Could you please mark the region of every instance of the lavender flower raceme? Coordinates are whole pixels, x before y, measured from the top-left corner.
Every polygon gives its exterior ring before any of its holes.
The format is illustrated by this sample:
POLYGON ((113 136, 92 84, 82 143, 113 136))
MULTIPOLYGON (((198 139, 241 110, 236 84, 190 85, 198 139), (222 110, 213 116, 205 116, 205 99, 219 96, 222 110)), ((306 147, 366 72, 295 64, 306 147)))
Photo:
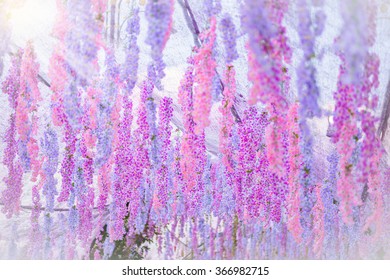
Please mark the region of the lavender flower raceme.
POLYGON ((234 68, 231 64, 238 56, 236 48, 236 38, 237 36, 235 27, 230 16, 226 14, 224 18, 221 22, 221 31, 224 33, 223 38, 226 51, 226 62, 227 64, 225 72, 223 98, 219 110, 222 114, 222 118, 220 122, 221 128, 219 135, 219 141, 220 151, 223 155, 223 162, 230 172, 233 166, 232 163, 232 144, 231 142, 232 132, 234 125, 234 120, 231 111, 234 105, 236 89, 236 72, 234 68))
POLYGON ((17 102, 18 108, 15 115, 16 121, 16 126, 19 137, 19 154, 21 159, 24 164, 24 170, 29 171, 31 167, 33 172, 32 179, 35 182, 39 167, 37 156, 38 147, 36 138, 38 117, 36 113, 38 106, 38 102, 42 101, 38 85, 38 78, 39 66, 35 61, 35 55, 31 40, 27 44, 22 57, 20 73, 20 91, 17 102))
POLYGON ((132 17, 128 20, 127 27, 126 31, 127 31, 128 40, 126 46, 126 57, 124 65, 123 64, 122 69, 121 76, 122 74, 122 79, 125 84, 126 95, 130 95, 136 83, 137 79, 137 75, 139 55, 139 48, 137 44, 137 38, 139 34, 140 30, 139 17, 139 12, 137 8, 133 13, 132 17))
POLYGON ((313 251, 317 256, 321 256, 323 248, 324 236, 325 236, 324 221, 324 205, 321 196, 321 186, 316 185, 315 189, 316 197, 316 202, 313 211, 314 227, 313 225, 314 236, 313 247, 313 251))
POLYGON ((56 187, 58 180, 54 177, 57 171, 59 154, 58 138, 56 133, 53 129, 49 128, 44 132, 44 136, 41 142, 42 151, 44 158, 42 168, 43 168, 44 178, 42 190, 42 193, 45 198, 44 228, 43 234, 45 238, 44 251, 44 257, 48 259, 52 258, 52 248, 54 245, 54 237, 52 233, 54 221, 53 217, 54 213, 54 208, 55 198, 58 193, 56 187))
MULTIPOLYGON (((121 238, 124 230, 124 219, 128 212, 127 202, 138 198, 138 192, 139 188, 134 188, 131 186, 138 184, 139 177, 135 177, 135 173, 139 175, 139 171, 135 170, 135 160, 133 156, 133 140, 131 132, 131 125, 133 120, 132 113, 133 105, 129 98, 136 84, 137 76, 139 53, 139 49, 137 45, 137 38, 140 31, 138 9, 135 9, 131 18, 128 21, 127 29, 128 39, 126 50, 126 58, 125 63, 122 67, 121 73, 125 91, 123 103, 124 110, 123 117, 119 124, 117 140, 115 151, 115 165, 114 172, 116 178, 113 187, 113 195, 114 201, 115 217, 112 240, 121 238)), ((107 167, 104 165, 104 176, 99 180, 100 190, 99 205, 101 220, 103 217, 103 212, 104 206, 107 200, 107 188, 109 188, 109 181, 107 177, 107 167)), ((131 216, 134 220, 137 215, 138 206, 135 202, 131 208, 131 216)), ((129 222, 127 226, 132 227, 134 223, 129 222)))
POLYGON ((57 171, 58 162, 59 158, 59 151, 58 140, 56 132, 53 129, 49 128, 44 132, 44 137, 41 143, 42 150, 44 157, 43 169, 45 176, 44 175, 45 180, 43 186, 43 194, 45 197, 45 209, 48 213, 52 213, 54 210, 55 196, 58 194, 56 189, 57 179, 54 177, 57 171))
POLYGON ((158 133, 157 138, 159 142, 159 154, 160 158, 157 173, 157 183, 155 193, 154 205, 155 211, 161 211, 166 212, 167 203, 169 200, 169 192, 170 184, 168 175, 169 171, 169 162, 168 155, 170 151, 171 141, 170 142, 171 132, 172 128, 170 124, 173 115, 172 102, 172 98, 165 97, 160 101, 159 112, 159 120, 158 133))
POLYGON ((221 129, 219 133, 219 149, 222 154, 223 158, 222 160, 225 165, 229 171, 232 171, 233 165, 233 155, 232 151, 233 147, 232 142, 232 132, 235 123, 231 110, 234 104, 234 100, 236 89, 236 85, 235 76, 236 72, 233 66, 228 65, 226 70, 225 77, 225 85, 223 94, 223 98, 219 110, 222 114, 222 118, 220 122, 221 129))
POLYGON ((155 77, 153 82, 158 89, 162 89, 161 80, 165 75, 164 71, 165 65, 162 55, 167 41, 170 35, 172 26, 172 18, 174 6, 174 0, 149 0, 146 6, 145 14, 148 21, 148 31, 147 36, 146 43, 151 46, 151 55, 153 60, 153 64, 149 66, 153 69, 153 77, 155 77))
POLYGON ((237 160, 237 170, 236 174, 238 182, 235 191, 236 203, 240 208, 237 209, 240 216, 244 214, 244 218, 255 217, 259 217, 262 213, 265 195, 264 190, 269 188, 267 180, 260 181, 266 174, 268 177, 268 171, 264 172, 265 164, 267 164, 262 148, 264 148, 264 134, 267 124, 268 126, 267 114, 258 112, 257 108, 251 107, 245 112, 245 117, 238 130, 238 132, 240 139, 240 144, 236 160, 237 160))
POLYGON ((66 120, 66 116, 64 111, 63 100, 63 94, 68 82, 68 75, 66 66, 65 55, 65 39, 69 25, 67 18, 66 8, 62 1, 57 0, 57 7, 58 13, 56 22, 53 29, 53 34, 58 40, 54 49, 54 51, 50 59, 49 66, 48 75, 51 80, 51 88, 53 92, 51 99, 52 107, 52 114, 53 124, 57 126, 61 126, 66 120))
MULTIPOLYGON (((114 152, 119 152, 119 145, 123 144, 122 139, 123 135, 123 131, 121 131, 121 125, 120 112, 122 108, 122 95, 117 95, 110 114, 108 118, 112 127, 112 137, 111 144, 113 148, 109 157, 100 169, 101 173, 98 179, 98 184, 100 192, 98 206, 100 216, 99 223, 100 227, 103 217, 103 213, 106 208, 105 203, 108 197, 107 193, 112 187, 115 192, 113 195, 114 201, 110 206, 112 210, 112 215, 117 210, 116 203, 118 183, 122 178, 122 174, 117 171, 118 167, 118 157, 124 157, 125 153, 119 155, 114 152), (113 178, 111 181, 109 177, 112 171, 114 171, 113 178)), ((110 237, 111 241, 118 239, 118 235, 114 235, 119 233, 119 236, 123 236, 123 227, 118 230, 110 224, 109 225, 110 237)), ((125 197, 118 197, 122 200, 122 204, 126 203, 125 197)), ((128 112, 125 108, 125 117, 128 117, 128 112)), ((93 206, 93 197, 90 202, 93 206)), ((92 195, 94 190, 91 187, 92 195)), ((126 181, 124 181, 125 186, 126 188, 126 181)), ((126 168, 126 165, 121 167, 126 168)), ((123 185, 118 184, 123 188, 123 185)), ((130 119, 130 124, 132 120, 130 119)))
POLYGON ((336 251, 336 242, 335 237, 337 234, 337 226, 339 222, 338 213, 338 202, 336 193, 337 191, 337 183, 338 163, 339 157, 336 150, 326 158, 329 163, 328 173, 328 177, 325 182, 324 187, 322 191, 322 199, 324 206, 324 229, 325 231, 324 244, 328 249, 328 255, 333 256, 336 251))
POLYGON ((76 139, 74 135, 73 131, 69 124, 65 124, 65 130, 64 141, 66 146, 65 151, 64 157, 62 162, 60 172, 62 176, 62 182, 61 191, 57 199, 60 203, 66 201, 69 197, 69 195, 73 188, 72 184, 72 180, 73 172, 75 165, 74 154, 76 149, 75 144, 76 146, 76 139))
POLYGON ((96 43, 96 38, 99 31, 99 26, 94 16, 92 6, 90 0, 82 1, 83 2, 71 0, 67 2, 67 9, 68 13, 67 18, 70 27, 65 35, 66 55, 66 61, 74 78, 74 80, 80 83, 80 85, 85 86, 87 81, 93 77, 97 69, 97 57, 98 47, 96 43))
POLYGON ((300 22, 298 31, 303 51, 303 57, 297 70, 298 80, 298 99, 300 103, 299 110, 300 144, 302 163, 303 164, 300 171, 300 183, 303 189, 304 203, 304 210, 303 217, 306 233, 308 232, 311 222, 309 218, 311 210, 314 205, 315 197, 307 191, 314 186, 313 178, 314 176, 312 168, 313 166, 313 137, 309 128, 308 119, 321 116, 321 110, 318 104, 318 98, 320 93, 316 81, 316 70, 314 66, 316 37, 321 36, 325 14, 321 9, 321 1, 313 1, 309 3, 305 0, 301 0, 297 5, 298 13, 300 22))
POLYGON ((104 78, 101 82, 101 88, 100 92, 97 116, 97 127, 95 132, 97 139, 97 152, 95 164, 98 169, 109 159, 112 152, 113 128, 111 120, 111 114, 114 108, 114 105, 118 97, 119 73, 119 68, 117 64, 113 53, 107 53, 105 63, 106 68, 104 78))
POLYGON ((205 12, 207 17, 210 18, 220 13, 222 7, 221 5, 221 1, 219 0, 204 0, 203 3, 205 8, 205 12))
MULTIPOLYGON (((14 111, 10 117, 10 125, 6 132, 5 137, 6 147, 4 151, 3 160, 4 165, 8 168, 8 175, 3 179, 6 187, 2 192, 0 201, 4 204, 4 208, 2 210, 9 219, 14 214, 18 213, 20 209, 20 200, 22 193, 22 186, 23 168, 21 164, 18 160, 18 146, 15 113, 14 111)), ((8 95, 8 99, 12 110, 16 111, 19 110, 17 100, 20 93, 20 69, 22 56, 22 52, 20 50, 13 58, 9 74, 6 79, 2 84, 2 91, 8 95)))
MULTIPOLYGON (((133 184, 138 182, 133 181, 135 172, 134 167, 135 162, 133 156, 133 151, 131 127, 133 119, 132 112, 132 108, 133 106, 131 101, 125 99, 123 106, 124 112, 122 120, 120 122, 118 132, 118 138, 115 151, 115 166, 114 170, 115 174, 115 178, 113 190, 113 197, 115 205, 115 232, 122 231, 124 226, 124 219, 128 212, 128 206, 125 204, 135 198, 135 193, 139 190, 132 188, 133 184)), ((102 189, 100 197, 102 198, 106 194, 107 190, 102 189)), ((107 198, 105 197, 104 202, 99 203, 99 207, 104 204, 107 198)), ((128 224, 132 226, 132 223, 128 224)))
MULTIPOLYGON (((324 23, 324 13, 321 9, 317 11, 313 20, 311 14, 313 8, 307 0, 300 0, 297 6, 300 24, 298 30, 303 51, 303 57, 297 71, 298 77, 298 95, 300 104, 301 104, 299 113, 301 122, 306 122, 306 118, 319 117, 321 112, 318 102, 319 95, 320 93, 316 81, 316 70, 313 64, 313 60, 316 58, 315 49, 316 37, 320 36, 322 32, 324 23)), ((304 131, 305 136, 310 131, 304 131)), ((315 3, 319 1, 311 1, 315 3)))
POLYGON ((157 128, 156 123, 156 106, 152 95, 154 87, 153 84, 153 79, 148 79, 142 83, 143 85, 141 97, 142 101, 146 104, 147 120, 150 131, 149 132, 151 142, 150 143, 149 157, 154 165, 158 165, 159 161, 158 154, 157 128))
POLYGON ((238 58, 238 52, 237 54, 236 44, 237 32, 235 28, 235 26, 231 17, 229 14, 226 14, 220 23, 220 29, 222 33, 223 40, 225 48, 226 56, 226 62, 229 66, 233 61, 238 58))
POLYGON ((113 224, 110 236, 111 240, 115 240, 122 239, 125 232, 125 226, 129 229, 127 233, 130 238, 136 232, 136 222, 142 213, 143 207, 149 207, 151 198, 146 198, 143 202, 141 198, 145 192, 152 191, 149 181, 144 180, 144 177, 150 176, 151 172, 151 144, 152 138, 150 135, 150 128, 148 120, 148 116, 147 99, 150 98, 151 93, 149 85, 146 80, 143 86, 143 91, 141 94, 141 101, 138 108, 137 128, 134 132, 134 138, 130 137, 132 103, 125 98, 125 120, 122 120, 119 132, 117 145, 118 145, 115 171, 117 178, 114 187, 114 211, 113 224), (123 222, 126 215, 130 217, 127 225, 123 222), (148 187, 145 189, 144 181, 147 182, 148 187), (120 154, 122 149, 127 154, 120 154))

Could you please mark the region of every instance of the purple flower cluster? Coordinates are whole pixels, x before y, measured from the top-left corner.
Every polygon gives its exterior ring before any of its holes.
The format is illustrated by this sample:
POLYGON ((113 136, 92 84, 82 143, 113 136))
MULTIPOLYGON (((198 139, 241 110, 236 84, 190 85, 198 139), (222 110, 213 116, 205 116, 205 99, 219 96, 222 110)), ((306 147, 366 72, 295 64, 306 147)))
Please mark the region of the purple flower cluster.
MULTIPOLYGON (((369 5, 364 1, 344 1, 340 6, 344 21, 340 36, 336 40, 337 51, 342 62, 339 75, 338 91, 334 94, 336 102, 334 117, 335 126, 337 130, 334 139, 340 155, 341 178, 338 182, 338 195, 341 201, 341 211, 345 222, 352 223, 352 215, 353 207, 363 203, 359 197, 360 190, 368 184, 368 189, 373 188, 377 196, 377 187, 380 180, 377 159, 373 155, 381 157, 382 151, 374 128, 378 120, 370 112, 376 108, 378 99, 372 92, 379 84, 378 76, 379 70, 379 58, 369 50, 375 42, 376 30, 376 5, 369 5), (355 164, 353 158, 354 148, 360 147, 360 156, 355 164), (358 167, 360 174, 355 173, 358 167)), ((379 203, 375 208, 377 212, 382 207, 379 203)))
POLYGON ((261 182, 257 180, 262 177, 262 176, 256 172, 263 172, 266 167, 267 163, 264 157, 264 137, 265 129, 268 124, 267 115, 266 113, 261 113, 254 107, 250 107, 244 114, 245 116, 238 130, 238 134, 240 138, 240 144, 237 157, 237 181, 236 194, 237 204, 245 207, 239 211, 240 215, 247 213, 250 217, 258 217, 262 211, 261 206, 264 202, 264 187, 269 188, 268 184, 268 180, 265 179, 261 182))
POLYGON ((159 161, 157 173, 157 181, 155 194, 157 197, 154 201, 155 205, 154 206, 156 211, 166 211, 167 203, 169 200, 169 194, 171 183, 169 179, 168 173, 170 172, 170 167, 168 155, 169 155, 171 147, 171 132, 172 128, 170 124, 173 115, 172 98, 165 97, 160 101, 159 110, 159 118, 158 135, 157 135, 159 147, 159 161))
POLYGON ((241 17, 242 26, 248 35, 249 41, 249 45, 255 56, 259 64, 267 68, 266 70, 270 70, 272 63, 268 61, 272 58, 266 55, 268 50, 272 46, 268 45, 276 37, 278 32, 277 26, 273 22, 269 20, 270 16, 270 11, 267 6, 267 1, 265 0, 256 1, 250 0, 246 0, 242 6, 241 17), (259 40, 263 40, 265 42, 263 44, 259 44, 259 40))
MULTIPOLYGON (((10 117, 10 125, 6 132, 5 137, 6 146, 4 151, 3 160, 3 164, 8 168, 8 175, 3 180, 6 187, 2 192, 0 201, 4 204, 3 213, 5 213, 7 217, 12 217, 12 215, 18 213, 20 209, 20 200, 22 192, 22 185, 23 169, 18 159, 18 149, 16 125, 15 113, 12 113, 10 117)), ((2 84, 2 91, 8 95, 8 99, 12 110, 17 110, 17 103, 19 92, 20 70, 22 54, 20 50, 13 58, 9 74, 2 84)))
POLYGON ((222 9, 221 2, 220 0, 205 0, 202 2, 204 2, 203 4, 205 8, 205 13, 208 18, 209 18, 216 15, 220 13, 221 9, 222 9))
POLYGON ((4 165, 8 168, 8 175, 3 180, 7 188, 1 192, 1 202, 5 205, 2 210, 6 215, 9 218, 14 214, 18 213, 20 209, 20 200, 22 193, 22 188, 23 168, 17 160, 17 143, 15 139, 15 120, 14 116, 11 116, 10 125, 6 133, 5 138, 7 145, 4 152, 4 157, 3 161, 4 165))
POLYGON ((41 142, 42 151, 44 156, 43 168, 45 180, 43 186, 43 194, 45 197, 45 209, 46 213, 52 213, 54 210, 55 197, 58 193, 56 187, 57 183, 57 179, 54 177, 57 171, 58 164, 59 158, 59 151, 58 138, 56 133, 53 129, 49 128, 44 132, 43 140, 41 142))
MULTIPOLYGON (((304 122, 306 118, 319 117, 321 113, 321 110, 318 104, 318 100, 320 92, 316 82, 316 70, 313 61, 316 57, 315 49, 316 37, 320 36, 323 29, 324 14, 322 10, 317 11, 315 15, 315 19, 313 20, 311 15, 313 10, 307 0, 300 0, 297 4, 299 19, 299 26, 298 31, 303 52, 303 57, 297 71, 298 79, 298 95, 300 104, 301 104, 299 113, 301 121, 304 122)), ((303 131, 305 136, 310 131, 303 131)))
POLYGON ((172 26, 172 18, 174 2, 173 0, 160 0, 156 1, 148 1, 145 12, 146 18, 148 21, 148 30, 147 37, 145 42, 151 47, 151 55, 153 62, 153 64, 149 66, 152 68, 153 76, 156 78, 152 80, 158 89, 162 89, 161 80, 165 75, 164 71, 165 65, 163 58, 163 52, 166 43, 170 35, 171 30, 172 26))
MULTIPOLYGON (((122 120, 120 122, 118 130, 118 142, 116 143, 115 156, 115 169, 114 167, 115 180, 113 186, 113 196, 115 212, 115 222, 114 227, 115 237, 121 238, 123 234, 124 222, 124 218, 128 212, 128 208, 126 202, 136 198, 135 194, 138 190, 132 186, 137 182, 133 181, 136 173, 134 169, 135 165, 133 154, 133 145, 132 143, 133 139, 131 133, 131 126, 133 121, 132 110, 132 102, 125 98, 125 102, 123 103, 123 107, 124 112, 122 120)), ((106 190, 102 189, 101 195, 100 197, 105 199, 100 202, 99 205, 103 205, 107 199, 106 195, 106 190)), ((130 217, 135 217, 137 213, 132 212, 130 217)), ((127 226, 132 226, 132 222, 127 226)))
POLYGON ((137 39, 140 31, 139 16, 139 12, 137 8, 133 13, 132 17, 128 21, 127 28, 126 30, 128 38, 127 39, 126 49, 125 47, 126 55, 125 62, 122 67, 122 71, 121 73, 124 84, 125 91, 125 95, 131 95, 132 91, 135 86, 137 80, 137 76, 139 55, 139 48, 137 44, 137 39))
POLYGON ((90 0, 83 1, 71 0, 67 2, 68 20, 70 27, 65 37, 66 51, 66 61, 73 76, 71 82, 75 81, 79 82, 81 86, 85 86, 87 82, 97 70, 97 55, 98 49, 96 43, 96 38, 99 31, 98 22, 95 20, 90 0))
POLYGON ((317 3, 317 9, 313 20, 312 16, 314 8, 305 0, 301 0, 297 5, 298 13, 300 22, 298 31, 303 51, 303 57, 297 71, 298 79, 298 97, 300 104, 299 109, 300 131, 301 138, 300 145, 302 156, 303 165, 300 174, 300 182, 304 190, 303 192, 304 198, 303 215, 304 219, 303 223, 307 234, 309 224, 311 223, 309 218, 311 210, 314 205, 315 197, 308 190, 313 187, 314 183, 312 179, 314 175, 311 169, 313 165, 312 159, 313 155, 313 139, 306 119, 314 117, 319 117, 321 114, 321 110, 318 104, 318 100, 320 92, 316 81, 316 70, 313 62, 316 57, 315 50, 316 37, 320 36, 323 29, 324 16, 323 11, 319 9, 321 6, 317 3))
POLYGON ((147 118, 148 125, 150 130, 149 132, 150 138, 150 143, 149 158, 152 160, 153 168, 159 163, 158 152, 157 130, 156 121, 156 107, 153 96, 153 92, 154 86, 152 81, 153 80, 149 79, 143 82, 141 98, 143 103, 144 102, 146 106, 147 118))
POLYGON ((337 233, 337 228, 336 230, 335 225, 339 223, 338 214, 338 206, 339 202, 336 194, 337 190, 337 177, 339 156, 335 150, 331 155, 327 157, 327 161, 329 162, 328 177, 324 184, 324 187, 322 191, 322 200, 324 204, 324 222, 325 238, 324 243, 329 250, 328 253, 330 256, 334 256, 336 249, 336 244, 335 237, 337 233))
POLYGON ((95 132, 97 139, 97 151, 95 165, 99 168, 108 161, 112 152, 113 132, 113 123, 111 117, 116 101, 119 96, 118 86, 119 80, 119 68, 116 62, 114 54, 110 52, 106 54, 105 69, 104 79, 102 80, 100 85, 101 93, 99 97, 99 102, 97 106, 97 127, 95 132))
POLYGON ((64 157, 61 164, 61 168, 60 172, 62 177, 61 191, 57 199, 60 203, 68 200, 70 193, 73 189, 73 185, 72 181, 73 173, 75 165, 75 161, 74 157, 76 148, 76 139, 73 131, 69 124, 66 124, 65 127, 65 136, 64 134, 65 150, 64 157))
POLYGON ((229 66, 233 61, 238 58, 238 55, 236 47, 236 43, 237 33, 235 27, 235 26, 230 15, 229 14, 225 14, 223 19, 221 20, 220 25, 220 29, 222 33, 223 41, 225 47, 226 57, 226 62, 229 66))

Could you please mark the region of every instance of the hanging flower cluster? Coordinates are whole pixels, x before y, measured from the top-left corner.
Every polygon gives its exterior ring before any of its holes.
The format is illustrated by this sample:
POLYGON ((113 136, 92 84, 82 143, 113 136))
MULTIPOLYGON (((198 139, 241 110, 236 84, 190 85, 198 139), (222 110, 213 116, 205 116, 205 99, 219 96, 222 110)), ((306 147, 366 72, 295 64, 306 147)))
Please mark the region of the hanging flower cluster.
POLYGON ((283 19, 288 6, 288 1, 276 0, 278 1, 257 1, 247 0, 242 8, 242 23, 244 31, 248 33, 248 44, 247 42, 249 70, 248 78, 253 84, 250 91, 249 104, 254 104, 260 101, 266 105, 272 125, 267 128, 266 137, 266 144, 269 148, 268 158, 273 169, 280 175, 282 175, 282 167, 283 151, 282 142, 283 134, 286 130, 284 126, 286 119, 285 113, 288 108, 288 100, 286 94, 288 87, 289 77, 286 64, 290 62, 291 56, 291 51, 287 43, 287 39, 285 28, 282 24, 283 19))
POLYGON ((233 65, 232 64, 234 60, 238 58, 238 54, 236 48, 236 38, 237 36, 235 26, 230 15, 226 14, 222 20, 220 26, 221 31, 223 34, 223 38, 226 54, 226 68, 225 72, 223 96, 219 110, 221 112, 222 116, 220 123, 221 129, 219 133, 219 150, 223 156, 222 160, 228 170, 231 171, 233 167, 232 162, 232 154, 231 152, 233 148, 232 143, 232 135, 234 124, 234 119, 232 113, 232 109, 235 101, 236 87, 236 73, 233 65))
POLYGON ((153 64, 149 65, 150 77, 154 77, 154 81, 155 85, 158 89, 162 89, 161 80, 165 76, 164 72, 165 64, 163 60, 163 51, 168 40, 171 32, 172 26, 172 17, 174 9, 174 0, 159 0, 157 1, 148 1, 145 12, 146 17, 148 21, 148 35, 146 41, 147 44, 151 46, 151 56, 153 60, 153 64))
POLYGON ((337 131, 333 139, 340 154, 340 163, 341 175, 337 185, 337 192, 340 199, 342 215, 345 222, 352 223, 353 208, 362 204, 361 195, 369 179, 369 174, 377 178, 367 188, 375 194, 373 198, 377 206, 375 211, 381 211, 380 185, 378 181, 380 176, 380 159, 383 152, 379 140, 376 136, 375 126, 376 120, 371 110, 376 109, 378 97, 372 94, 373 90, 378 87, 379 58, 368 49, 375 43, 375 5, 368 5, 363 1, 352 2, 342 5, 345 22, 340 37, 336 40, 341 61, 338 84, 338 88, 334 95, 336 102, 334 121, 337 131), (353 155, 357 151, 360 155, 356 161, 353 155), (355 15, 359 14, 361 18, 357 23, 355 15), (356 47, 352 49, 348 48, 352 43, 356 47), (350 28, 351 23, 354 27, 350 28))
POLYGON ((302 238, 302 227, 300 221, 300 215, 298 215, 300 212, 301 199, 300 190, 300 172, 302 168, 302 157, 299 145, 300 141, 299 137, 300 137, 298 112, 299 108, 298 103, 294 103, 290 108, 289 113, 289 117, 288 127, 290 128, 289 133, 289 151, 288 149, 289 157, 289 183, 288 181, 289 189, 289 194, 287 200, 288 228, 295 239, 300 242, 302 238))
POLYGON ((10 124, 5 136, 6 146, 3 157, 3 163, 8 169, 8 176, 3 179, 6 186, 6 189, 2 191, 1 200, 4 204, 3 212, 9 217, 19 212, 20 208, 20 200, 22 193, 22 187, 23 167, 19 159, 19 152, 18 154, 19 146, 17 139, 16 120, 15 114, 19 110, 18 103, 18 96, 20 93, 20 70, 22 57, 22 53, 20 50, 12 60, 12 65, 9 71, 9 75, 3 83, 2 86, 2 91, 6 94, 8 94, 8 99, 13 112, 10 117, 10 124))
POLYGON ((205 31, 199 36, 202 41, 202 46, 198 49, 196 54, 193 59, 194 61, 194 83, 196 83, 193 96, 193 104, 194 108, 193 117, 196 124, 195 127, 195 133, 199 135, 203 132, 206 127, 210 124, 209 118, 212 102, 213 78, 215 74, 216 63, 213 57, 213 49, 216 38, 216 18, 212 17, 210 21, 210 29, 205 31))
MULTIPOLYGON (((116 48, 103 40, 104 16, 107 10, 107 1, 57 1, 58 13, 52 35, 57 39, 49 64, 48 76, 50 81, 44 93, 39 82, 42 78, 32 42, 13 55, 7 75, 2 83, 1 92, 7 95, 10 109, 9 125, 4 135, 3 165, 6 172, 0 198, 2 212, 11 219, 25 209, 30 211, 30 232, 26 252, 30 258, 63 259, 138 259, 146 257, 152 245, 160 258, 232 259, 263 258, 346 258, 354 246, 360 254, 376 254, 386 237, 387 227, 383 223, 389 203, 385 187, 384 152, 375 131, 378 98, 374 93, 379 84, 378 72, 380 59, 371 49, 375 40, 375 13, 362 1, 346 1, 341 4, 344 23, 335 44, 341 63, 336 92, 331 154, 319 159, 315 157, 314 138, 309 123, 322 116, 316 66, 317 52, 316 43, 324 28, 323 1, 298 0, 297 5, 302 56, 297 69, 297 98, 293 101, 290 85, 292 51, 289 45, 284 18, 290 8, 286 0, 246 0, 242 3, 241 18, 243 33, 236 27, 235 18, 226 13, 220 16, 221 1, 205 1, 206 29, 199 34, 199 44, 189 57, 177 91, 178 101, 161 90, 165 67, 163 53, 172 29, 174 0, 147 1, 144 15, 136 7, 126 20, 124 55, 119 57, 116 48), (143 15, 148 23, 146 41, 151 50, 146 77, 141 81, 139 40, 143 15), (249 102, 236 111, 238 90, 243 88, 239 79, 243 71, 236 60, 248 60, 249 102), (238 39, 242 33, 248 53, 240 54, 238 39), (214 104, 218 109, 218 120, 212 123, 211 109, 214 104), (31 205, 21 204, 22 194, 32 197, 31 205), (218 134, 218 143, 209 143, 210 133, 218 134), (43 117, 48 102, 51 118, 43 117), (218 90, 221 94, 220 100, 213 97, 218 90), (224 44, 219 49, 219 38, 224 44)), ((17 251, 17 235, 12 234, 10 257, 17 251)), ((183 1, 183 8, 190 10, 188 2, 183 1)), ((194 25, 194 14, 189 12, 194 25)))
POLYGON ((301 138, 300 145, 302 164, 299 171, 300 183, 303 187, 305 219, 304 223, 306 232, 310 229, 312 222, 310 218, 312 209, 315 203, 315 194, 310 191, 316 183, 313 174, 313 148, 314 140, 310 130, 308 120, 317 117, 321 117, 321 110, 318 103, 319 95, 320 94, 316 79, 316 69, 314 65, 316 57, 318 56, 318 50, 316 53, 316 40, 322 33, 324 28, 325 14, 321 8, 323 5, 323 1, 311 1, 301 0, 297 4, 299 23, 298 31, 303 51, 303 57, 297 70, 298 90, 298 99, 301 105, 299 107, 299 134, 301 138), (310 6, 308 2, 313 2, 310 6))

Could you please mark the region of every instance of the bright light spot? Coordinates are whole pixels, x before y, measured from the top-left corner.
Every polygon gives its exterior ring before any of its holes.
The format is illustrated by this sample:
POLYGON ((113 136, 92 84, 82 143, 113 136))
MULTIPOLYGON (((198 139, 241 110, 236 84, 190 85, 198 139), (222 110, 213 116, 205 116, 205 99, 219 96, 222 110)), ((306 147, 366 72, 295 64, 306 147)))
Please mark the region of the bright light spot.
POLYGON ((10 22, 12 30, 13 35, 18 39, 26 40, 33 39, 42 35, 46 35, 50 33, 52 28, 53 21, 56 14, 56 10, 55 1, 49 0, 27 0, 22 2, 18 5, 12 5, 10 13, 10 22))

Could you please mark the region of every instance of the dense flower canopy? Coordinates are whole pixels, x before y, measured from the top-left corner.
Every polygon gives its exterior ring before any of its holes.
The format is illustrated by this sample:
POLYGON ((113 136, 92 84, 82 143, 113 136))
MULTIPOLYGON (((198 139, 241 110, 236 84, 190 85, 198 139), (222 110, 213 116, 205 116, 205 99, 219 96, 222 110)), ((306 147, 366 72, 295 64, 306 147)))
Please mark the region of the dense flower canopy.
POLYGON ((376 128, 387 119, 379 119, 380 104, 386 112, 385 82, 381 74, 384 56, 377 46, 382 40, 378 22, 384 5, 381 1, 349 0, 344 1, 322 0, 246 0, 238 2, 218 0, 193 1, 153 0, 142 1, 58 0, 49 13, 54 13, 50 28, 51 49, 45 51, 46 63, 41 63, 41 40, 31 38, 19 46, 13 43, 17 29, 8 19, 31 0, 25 0, 16 5, 7 0, 0 2, 0 54, 1 96, 7 105, 2 117, 0 185, 1 224, 6 231, 0 235, 0 258, 73 259, 124 259, 155 258, 167 259, 190 258, 196 259, 389 258, 390 172, 383 131, 380 139, 376 128), (329 53, 337 63, 325 87, 321 65, 329 53), (333 33, 329 35, 329 25, 334 16, 328 10, 334 3, 341 14, 333 33), (325 47, 321 44, 324 35, 332 37, 325 47), (21 231, 27 238, 18 239, 21 231))

